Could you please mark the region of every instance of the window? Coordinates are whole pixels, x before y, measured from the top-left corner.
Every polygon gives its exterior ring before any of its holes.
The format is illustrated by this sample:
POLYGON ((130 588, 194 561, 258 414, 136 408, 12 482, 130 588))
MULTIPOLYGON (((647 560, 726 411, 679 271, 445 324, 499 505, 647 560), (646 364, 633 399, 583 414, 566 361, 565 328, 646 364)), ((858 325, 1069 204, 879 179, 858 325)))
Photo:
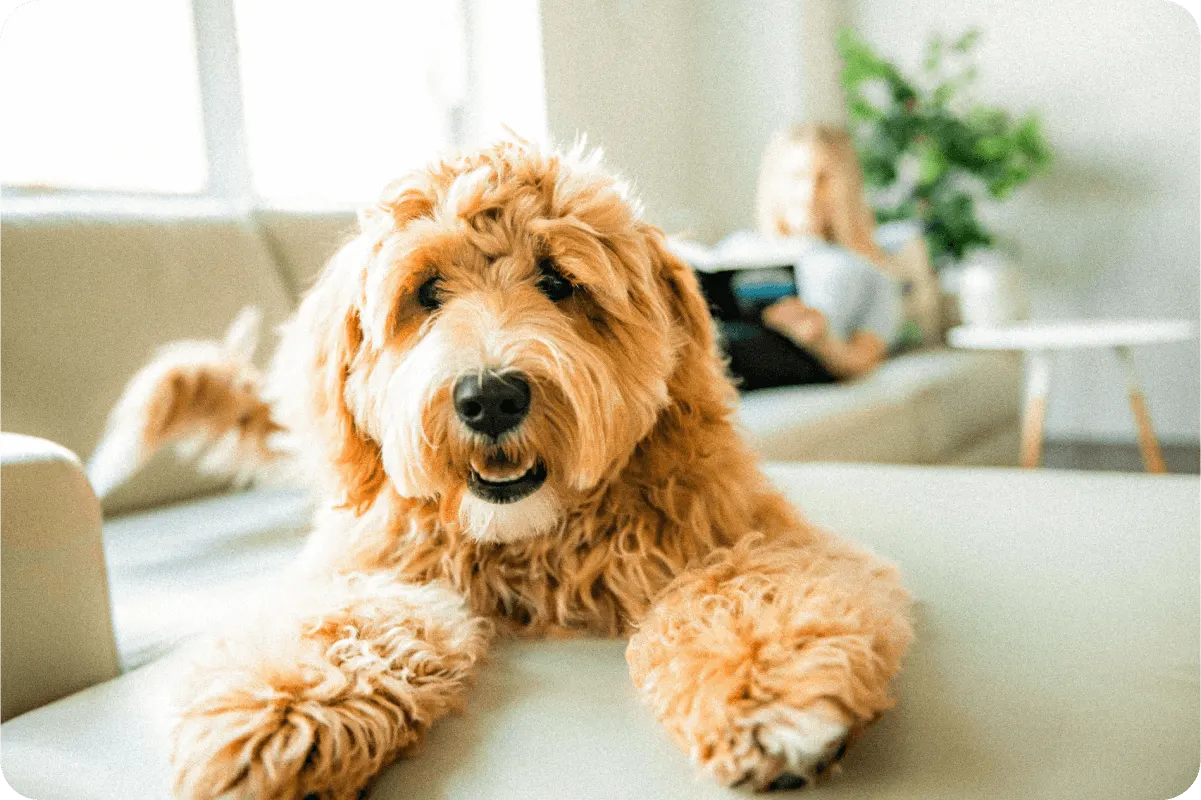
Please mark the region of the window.
POLYGON ((532 141, 545 141, 548 128, 541 41, 541 25, 537 0, 473 0, 468 4, 467 29, 471 55, 471 98, 462 131, 464 145, 478 145, 495 137, 506 127, 532 141))
POLYGON ((312 197, 318 200, 351 201, 374 195, 384 174, 393 175, 421 164, 454 138, 453 116, 466 97, 466 54, 462 22, 456 3, 421 0, 392 0, 385 2, 298 3, 294 0, 235 0, 248 151, 254 188, 259 195, 286 200, 312 197))
POLYGON ((340 3, 295 0, 34 0, 12 11, 0 35, 0 181, 10 188, 252 196, 262 203, 321 207, 369 200, 388 179, 420 165, 452 145, 471 146, 498 135, 503 125, 528 138, 542 140, 546 124, 537 0, 346 0, 340 3))
POLYGON ((53 187, 158 192, 197 192, 205 187, 207 174, 191 8, 187 0, 33 0, 10 11, 0 34, 0 179, 5 184, 37 189, 53 187))

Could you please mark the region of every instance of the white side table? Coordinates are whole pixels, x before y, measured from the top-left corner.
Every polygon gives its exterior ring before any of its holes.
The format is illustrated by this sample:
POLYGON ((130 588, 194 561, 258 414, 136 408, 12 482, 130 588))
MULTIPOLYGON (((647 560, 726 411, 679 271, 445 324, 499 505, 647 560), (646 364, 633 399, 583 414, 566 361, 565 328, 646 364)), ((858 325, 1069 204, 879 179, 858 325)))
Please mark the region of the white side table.
POLYGON ((998 327, 956 327, 948 332, 948 341, 953 347, 988 350, 1020 350, 1026 352, 1027 372, 1020 458, 1024 467, 1036 467, 1040 463, 1044 422, 1054 351, 1087 348, 1108 348, 1114 351, 1125 372, 1130 403, 1138 430, 1138 436, 1145 470, 1156 473, 1166 472, 1166 466, 1148 414, 1143 393, 1137 379, 1131 349, 1135 345, 1187 341, 1196 335, 1196 324, 1185 320, 1077 320, 1049 322, 1027 322, 998 327))

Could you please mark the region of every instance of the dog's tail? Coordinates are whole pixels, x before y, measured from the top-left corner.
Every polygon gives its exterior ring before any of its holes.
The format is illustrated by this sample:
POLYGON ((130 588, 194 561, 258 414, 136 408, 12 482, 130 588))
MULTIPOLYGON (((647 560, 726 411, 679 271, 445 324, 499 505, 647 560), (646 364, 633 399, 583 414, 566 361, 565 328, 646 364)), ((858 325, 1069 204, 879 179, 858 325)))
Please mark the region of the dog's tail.
POLYGON ((148 364, 133 376, 110 414, 104 434, 88 464, 87 473, 97 495, 103 497, 134 474, 162 447, 174 443, 182 456, 197 457, 197 467, 204 472, 229 475, 241 486, 258 477, 272 475, 289 456, 285 429, 273 417, 271 407, 263 397, 263 377, 252 361, 257 346, 261 314, 254 306, 242 309, 221 341, 180 341, 163 346, 148 364))

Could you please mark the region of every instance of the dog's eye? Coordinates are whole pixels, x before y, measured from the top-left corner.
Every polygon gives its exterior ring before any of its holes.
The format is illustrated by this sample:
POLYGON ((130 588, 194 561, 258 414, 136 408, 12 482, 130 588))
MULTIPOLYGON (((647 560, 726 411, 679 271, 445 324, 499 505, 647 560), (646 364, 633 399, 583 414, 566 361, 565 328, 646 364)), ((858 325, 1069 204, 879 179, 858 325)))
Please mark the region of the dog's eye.
POLYGON ((540 274, 537 286, 544 295, 554 302, 558 302, 571 296, 575 290, 574 285, 556 269, 552 260, 548 258, 543 258, 537 263, 540 274))
POLYGON ((421 285, 417 292, 417 299, 419 304, 424 308, 428 310, 433 310, 438 308, 442 303, 442 299, 440 289, 440 278, 435 277, 428 280, 421 285))

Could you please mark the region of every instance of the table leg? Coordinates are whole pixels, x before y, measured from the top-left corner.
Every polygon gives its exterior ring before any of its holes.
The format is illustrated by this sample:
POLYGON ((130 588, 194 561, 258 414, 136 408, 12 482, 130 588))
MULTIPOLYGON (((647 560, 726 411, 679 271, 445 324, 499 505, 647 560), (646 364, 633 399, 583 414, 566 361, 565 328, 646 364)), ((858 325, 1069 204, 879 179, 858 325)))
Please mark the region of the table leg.
POLYGON ((1052 353, 1047 351, 1029 351, 1027 358, 1027 371, 1025 393, 1025 406, 1021 438, 1021 466, 1028 468, 1033 468, 1039 466, 1041 458, 1043 430, 1052 369, 1052 353))
POLYGON ((1162 454, 1161 449, 1152 427, 1143 392, 1138 382, 1131 350, 1128 346, 1117 346, 1114 350, 1124 370, 1130 404, 1138 431, 1138 437, 1145 470, 1152 473, 1166 473, 1167 469, 1162 454))

